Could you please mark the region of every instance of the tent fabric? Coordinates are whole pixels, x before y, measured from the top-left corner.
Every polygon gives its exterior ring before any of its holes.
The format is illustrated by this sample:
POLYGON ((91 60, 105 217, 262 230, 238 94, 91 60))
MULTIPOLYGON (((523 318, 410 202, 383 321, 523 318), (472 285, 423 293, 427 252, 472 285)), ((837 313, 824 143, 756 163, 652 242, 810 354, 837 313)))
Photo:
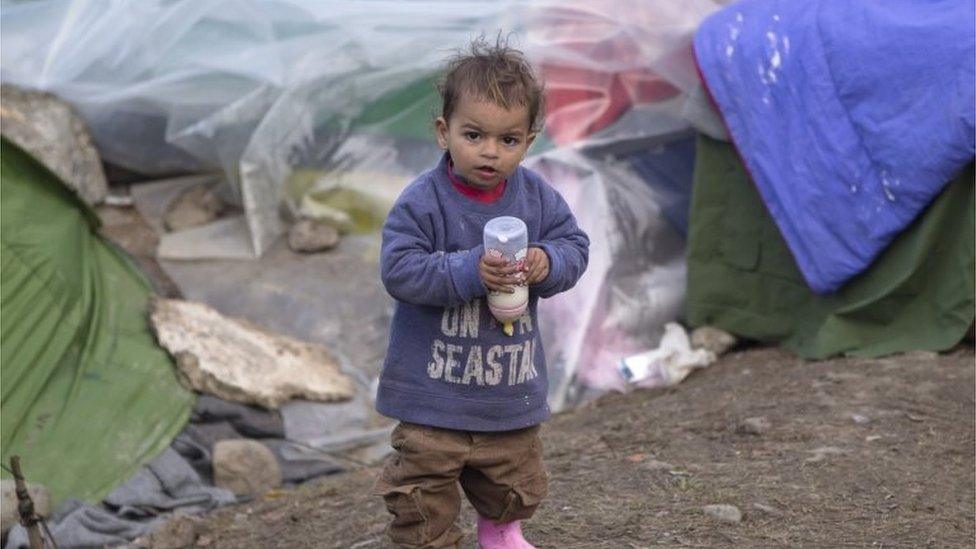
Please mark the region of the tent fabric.
POLYGON ((27 479, 47 485, 55 502, 72 497, 96 502, 166 447, 189 418, 195 396, 178 383, 170 356, 158 346, 149 329, 146 313, 151 287, 125 256, 96 234, 97 218, 59 179, 15 145, 5 140, 0 145, 0 383, 0 419, 3 462, 19 453, 27 479))
POLYGON ((810 288, 819 293, 831 293, 862 271, 905 229, 974 155, 976 84, 976 13, 972 0, 913 1, 909 0, 744 0, 730 5, 706 19, 695 35, 695 50, 702 76, 726 123, 733 140, 810 288))
POLYGON ((839 354, 873 357, 916 349, 942 351, 958 343, 974 320, 974 285, 976 237, 973 165, 969 166, 951 182, 926 211, 883 252, 873 266, 832 295, 815 295, 808 287, 733 147, 700 135, 697 152, 688 247, 687 320, 693 325, 713 325, 747 338, 780 344, 804 358, 819 359, 839 354))

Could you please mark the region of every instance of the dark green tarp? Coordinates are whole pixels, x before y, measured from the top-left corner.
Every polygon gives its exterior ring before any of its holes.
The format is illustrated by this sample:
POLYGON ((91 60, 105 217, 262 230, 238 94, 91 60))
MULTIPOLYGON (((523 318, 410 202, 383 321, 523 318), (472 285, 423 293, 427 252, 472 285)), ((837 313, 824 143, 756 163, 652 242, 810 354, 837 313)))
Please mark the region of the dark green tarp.
POLYGON ((50 172, 19 148, 5 140, 0 143, 0 393, 0 453, 5 464, 12 454, 20 454, 27 479, 47 485, 56 501, 70 496, 96 502, 167 446, 187 420, 195 397, 178 383, 170 357, 157 344, 149 329, 146 314, 150 285, 122 254, 96 234, 96 215, 50 172))
POLYGON ((732 146, 701 136, 698 144, 689 230, 687 315, 690 325, 712 325, 751 339, 779 343, 805 358, 823 358, 838 354, 872 357, 909 350, 946 350, 958 343, 974 320, 974 282, 976 249, 973 165, 967 167, 908 229, 901 234, 867 271, 856 277, 834 294, 819 297, 806 286, 793 259, 732 146))

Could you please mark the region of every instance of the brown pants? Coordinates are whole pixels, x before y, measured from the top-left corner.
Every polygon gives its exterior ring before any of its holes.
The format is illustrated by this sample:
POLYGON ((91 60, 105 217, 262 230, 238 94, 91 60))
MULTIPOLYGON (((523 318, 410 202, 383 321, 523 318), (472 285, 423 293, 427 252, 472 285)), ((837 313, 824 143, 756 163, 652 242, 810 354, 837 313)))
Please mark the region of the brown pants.
POLYGON ((538 426, 512 431, 492 433, 457 431, 401 422, 392 433, 391 442, 395 451, 388 459, 374 487, 374 494, 383 495, 388 511, 395 516, 388 530, 391 540, 399 547, 428 548, 457 547, 463 535, 455 523, 460 509, 461 500, 457 487, 459 483, 470 502, 480 515, 499 523, 530 518, 548 491, 538 426))

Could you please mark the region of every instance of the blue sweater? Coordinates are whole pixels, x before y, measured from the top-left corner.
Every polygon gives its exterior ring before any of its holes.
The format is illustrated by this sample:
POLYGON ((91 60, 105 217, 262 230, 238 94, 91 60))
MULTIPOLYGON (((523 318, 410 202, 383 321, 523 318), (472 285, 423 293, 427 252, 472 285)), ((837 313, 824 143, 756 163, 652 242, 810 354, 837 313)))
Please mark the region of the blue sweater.
POLYGON ((423 174, 403 191, 384 224, 380 274, 387 290, 396 300, 388 351, 378 389, 376 406, 379 413, 407 422, 452 429, 476 431, 503 431, 533 426, 549 418, 547 372, 536 313, 538 300, 572 288, 587 266, 589 241, 561 196, 537 174, 520 166, 508 179, 503 196, 493 203, 478 203, 463 195, 448 181, 446 154, 437 167, 423 174), (504 214, 522 219, 528 227, 529 245, 542 248, 550 259, 550 272, 545 280, 531 287, 527 312, 515 324, 514 336, 506 336, 487 308, 486 291, 477 269, 483 251, 482 230, 488 220, 504 214))

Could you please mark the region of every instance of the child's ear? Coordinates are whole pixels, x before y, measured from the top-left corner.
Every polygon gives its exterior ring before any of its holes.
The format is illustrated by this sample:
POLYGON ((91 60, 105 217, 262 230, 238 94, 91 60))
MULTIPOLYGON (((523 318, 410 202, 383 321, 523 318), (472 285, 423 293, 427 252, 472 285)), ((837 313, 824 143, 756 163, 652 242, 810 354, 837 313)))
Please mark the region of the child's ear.
POLYGON ((438 117, 435 121, 435 131, 438 144, 442 149, 448 149, 448 141, 447 137, 448 133, 448 126, 446 120, 442 117, 438 117))

